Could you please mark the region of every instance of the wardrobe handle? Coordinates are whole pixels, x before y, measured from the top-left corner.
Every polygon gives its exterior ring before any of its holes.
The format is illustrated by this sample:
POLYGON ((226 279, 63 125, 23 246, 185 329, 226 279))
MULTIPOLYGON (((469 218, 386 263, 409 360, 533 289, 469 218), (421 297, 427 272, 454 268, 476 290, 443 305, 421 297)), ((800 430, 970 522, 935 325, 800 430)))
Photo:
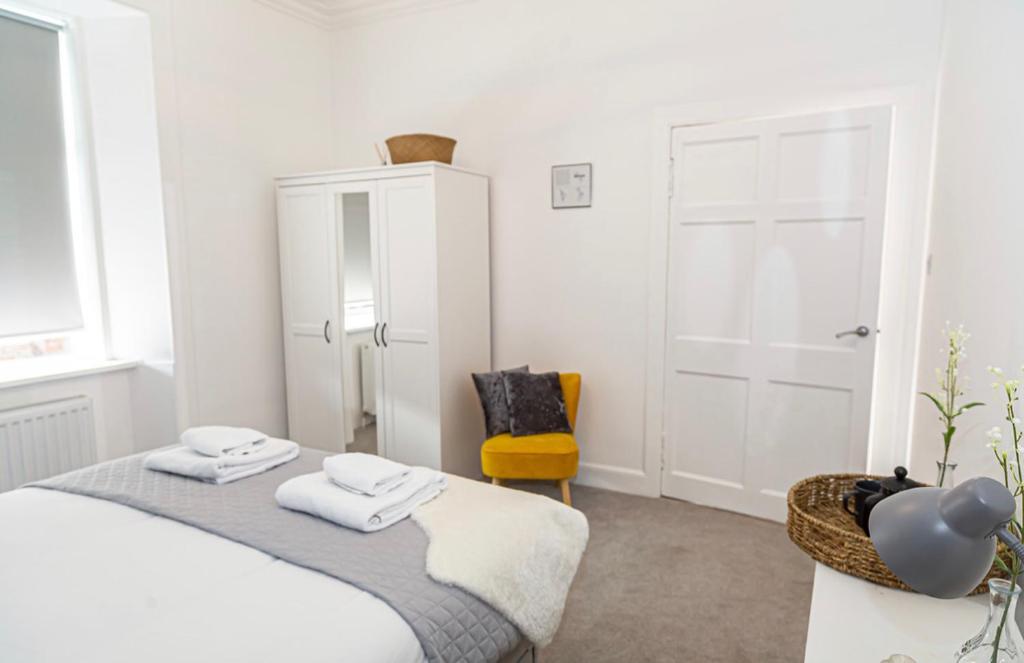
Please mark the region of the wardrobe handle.
POLYGON ((377 338, 377 334, 378 328, 380 323, 376 322, 375 323, 373 331, 373 338, 375 345, 375 346, 380 347, 380 345, 377 338))
POLYGON ((323 333, 325 340, 329 345, 331 341, 329 335, 329 329, 330 319, 326 320, 325 321, 323 333))
POLYGON ((382 345, 383 343, 383 347, 387 348, 388 346, 385 335, 385 331, 388 323, 384 322, 382 327, 381 330, 381 336, 380 334, 382 345))

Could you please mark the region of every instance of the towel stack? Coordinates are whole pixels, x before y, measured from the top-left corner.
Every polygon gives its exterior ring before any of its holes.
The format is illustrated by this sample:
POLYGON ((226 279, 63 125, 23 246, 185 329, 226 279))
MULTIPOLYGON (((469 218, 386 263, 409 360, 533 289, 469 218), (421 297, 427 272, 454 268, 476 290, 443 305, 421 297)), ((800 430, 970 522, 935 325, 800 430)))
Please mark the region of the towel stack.
POLYGON ((443 473, 423 467, 411 467, 374 455, 359 453, 347 453, 328 457, 324 460, 323 471, 299 476, 287 481, 277 489, 276 498, 279 504, 286 508, 307 513, 345 527, 365 532, 377 531, 405 519, 418 506, 433 499, 447 487, 447 479, 443 473))
POLYGON ((253 429, 222 426, 204 426, 187 429, 181 436, 182 445, 153 452, 144 460, 144 468, 182 475, 217 484, 227 483, 264 472, 296 458, 299 454, 299 446, 291 441, 271 438, 253 429))

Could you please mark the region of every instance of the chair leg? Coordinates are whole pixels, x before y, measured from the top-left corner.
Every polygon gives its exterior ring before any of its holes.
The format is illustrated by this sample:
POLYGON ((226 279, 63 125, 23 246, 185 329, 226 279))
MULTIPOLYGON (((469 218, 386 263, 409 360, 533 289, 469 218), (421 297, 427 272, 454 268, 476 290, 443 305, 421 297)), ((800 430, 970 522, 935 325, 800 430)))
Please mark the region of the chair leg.
POLYGON ((570 491, 569 479, 562 479, 558 482, 561 489, 562 497, 564 503, 569 506, 572 506, 570 491))
POLYGON ((502 485, 501 481, 503 481, 497 477, 492 477, 492 484, 495 485, 500 486, 502 485))

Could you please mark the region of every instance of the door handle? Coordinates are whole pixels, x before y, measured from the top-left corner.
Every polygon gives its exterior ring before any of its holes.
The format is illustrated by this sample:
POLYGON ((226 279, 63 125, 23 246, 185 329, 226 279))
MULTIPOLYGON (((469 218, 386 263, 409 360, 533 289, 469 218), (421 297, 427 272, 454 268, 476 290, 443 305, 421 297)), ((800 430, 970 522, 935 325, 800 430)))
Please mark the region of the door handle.
POLYGON ((841 332, 835 334, 835 338, 838 339, 848 335, 855 335, 862 338, 867 337, 870 333, 870 329, 866 326, 862 325, 852 330, 848 330, 841 332))
POLYGON ((385 335, 385 332, 387 325, 386 321, 381 328, 381 332, 380 337, 384 348, 387 348, 388 346, 385 335))
POLYGON ((330 319, 326 320, 325 321, 323 333, 326 342, 330 345, 331 341, 329 334, 330 319))
POLYGON ((380 347, 380 343, 378 342, 377 335, 378 328, 380 323, 376 322, 375 323, 373 331, 373 338, 375 345, 375 346, 380 347))

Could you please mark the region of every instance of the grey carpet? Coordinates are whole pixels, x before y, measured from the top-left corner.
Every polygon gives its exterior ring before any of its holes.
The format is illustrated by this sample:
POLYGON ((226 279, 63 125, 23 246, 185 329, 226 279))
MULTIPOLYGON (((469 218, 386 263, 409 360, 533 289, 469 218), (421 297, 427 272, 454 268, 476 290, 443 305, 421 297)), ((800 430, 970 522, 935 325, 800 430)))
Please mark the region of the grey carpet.
POLYGON ((355 429, 353 442, 347 445, 346 452, 359 452, 371 454, 377 454, 377 436, 375 423, 374 423, 355 429))
MULTIPOLYGON (((814 563, 789 541, 783 525, 669 499, 645 498, 573 485, 573 504, 587 515, 591 529, 590 542, 568 600, 567 608, 556 640, 540 654, 540 663, 663 662, 795 663, 803 660, 814 563)), ((558 497, 557 488, 550 484, 521 482, 510 486, 558 497)))

